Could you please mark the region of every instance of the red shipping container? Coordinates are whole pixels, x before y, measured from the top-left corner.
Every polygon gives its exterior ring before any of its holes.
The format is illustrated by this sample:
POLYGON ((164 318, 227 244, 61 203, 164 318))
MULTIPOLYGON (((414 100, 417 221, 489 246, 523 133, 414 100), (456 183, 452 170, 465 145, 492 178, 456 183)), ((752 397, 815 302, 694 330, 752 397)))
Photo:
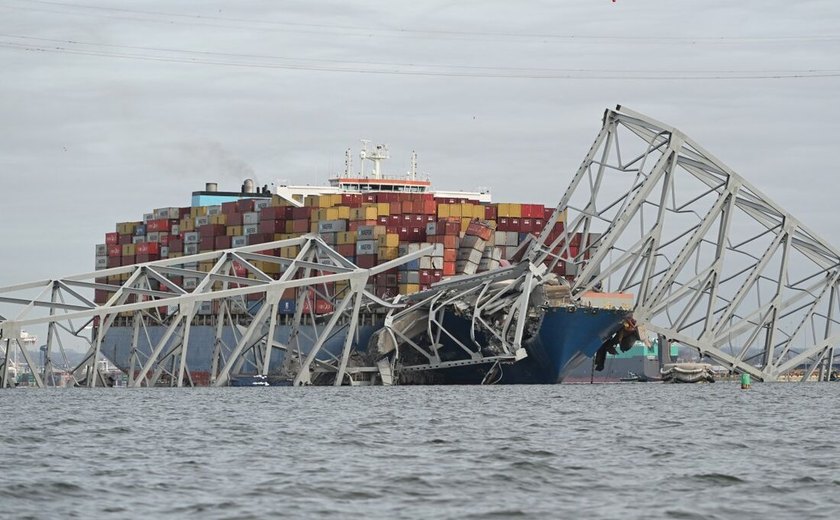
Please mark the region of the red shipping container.
POLYGON ((392 225, 388 225, 390 226, 386 226, 386 233, 393 234, 399 234, 400 228, 400 226, 392 225))
POLYGON ((407 214, 415 213, 414 212, 414 205, 412 201, 408 200, 405 200, 401 202, 401 207, 402 213, 407 214))
POLYGON ((448 263, 452 263, 454 267, 454 263, 457 259, 457 250, 450 248, 444 248, 444 264, 448 263))
POLYGON ((311 216, 312 207, 300 207, 298 208, 292 208, 292 218, 295 220, 304 220, 308 221, 311 216))
POLYGON ((135 258, 135 263, 142 263, 160 260, 160 254, 138 254, 135 258))
POLYGON ((106 233, 105 236, 105 241, 106 245, 117 245, 119 242, 119 234, 115 232, 110 232, 112 233, 106 233))
POLYGON ((378 216, 377 219, 377 224, 380 225, 388 225, 389 223, 389 216, 378 216))
MULTIPOLYGON (((107 268, 121 267, 121 257, 119 256, 112 256, 114 257, 109 256, 107 260, 107 268)), ((102 282, 100 283, 104 283, 106 282, 102 282)))
POLYGON ((171 238, 168 245, 170 253, 174 252, 179 253, 183 252, 183 240, 179 238, 177 239, 171 238))
POLYGON ((419 275, 419 280, 420 284, 425 284, 427 285, 432 283, 432 275, 430 270, 420 270, 419 275))
POLYGON ((124 266, 133 265, 135 262, 135 256, 124 256, 122 257, 121 258, 121 265, 124 266))
POLYGON ((540 218, 535 218, 537 219, 533 219, 533 224, 534 231, 538 232, 543 230, 544 226, 544 220, 540 218))
POLYGON ((512 218, 508 221, 510 222, 509 227, 510 227, 509 231, 513 231, 520 232, 522 231, 521 226, 521 219, 517 218, 512 218))
POLYGON ((362 202, 365 203, 373 203, 377 202, 377 198, 375 194, 369 193, 365 193, 367 194, 362 194, 362 202))
POLYGON ((357 194, 342 194, 341 197, 342 200, 341 205, 351 207, 359 207, 361 204, 361 195, 357 194))
POLYGON ((336 251, 344 257, 348 259, 355 256, 355 244, 341 244, 336 246, 336 251))
POLYGON ((285 220, 261 220, 259 226, 259 232, 262 233, 274 234, 277 233, 285 233, 285 220))
POLYGON ((109 257, 120 257, 122 254, 122 249, 120 245, 109 245, 107 248, 107 253, 109 257))
MULTIPOLYGON (((253 244, 266 243, 274 241, 274 233, 259 233, 248 236, 248 243, 253 244)), ((268 252, 263 254, 273 254, 268 252)))
POLYGON ((544 208, 543 213, 543 219, 547 221, 548 220, 550 219, 552 215, 555 210, 555 208, 544 208))
POLYGON ((308 233, 310 230, 310 224, 309 220, 292 220, 292 233, 308 233))
POLYGON ((203 236, 200 238, 199 249, 202 252, 214 251, 215 247, 215 238, 217 237, 211 236, 203 236))
POLYGON ((131 244, 133 241, 133 236, 131 235, 119 235, 119 239, 118 244, 121 245, 131 244))
POLYGON ((455 275, 456 265, 454 261, 450 262, 445 261, 443 266, 442 275, 445 276, 453 276, 455 275))
POLYGON ((229 202, 223 202, 221 205, 221 211, 223 214, 228 215, 239 212, 236 201, 231 201, 229 202))
POLYGON ((402 210, 402 206, 400 202, 392 201, 393 202, 389 202, 389 214, 394 215, 400 214, 402 210))
POLYGON ((444 248, 450 249, 454 249, 458 247, 459 236, 455 235, 446 235, 440 238, 443 240, 438 241, 444 244, 444 248))
POLYGON ((146 232, 170 232, 170 221, 166 219, 154 219, 150 220, 146 223, 146 232))
POLYGON ((401 225, 411 224, 413 221, 413 215, 409 214, 402 214, 401 217, 401 225))
POLYGON ((221 224, 207 224, 205 225, 199 226, 198 230, 201 238, 210 237, 222 236, 226 234, 226 226, 221 224))
POLYGON ((533 220, 529 218, 522 218, 520 226, 520 231, 524 233, 532 233, 534 230, 533 224, 533 220))
POLYGON ((402 215, 390 215, 388 218, 388 225, 394 226, 398 226, 402 224, 403 222, 402 215))
POLYGON ((227 213, 225 223, 229 226, 239 226, 243 225, 243 215, 240 213, 227 213))
POLYGON ((480 238, 485 241, 489 240, 493 232, 491 228, 480 223, 476 221, 474 221, 469 224, 465 234, 479 237, 480 238))
POLYGON ((253 212, 255 209, 255 199, 246 198, 248 199, 240 199, 236 201, 238 212, 241 213, 253 212))
POLYGON ((485 205, 484 208, 485 212, 484 216, 485 220, 496 220, 497 216, 497 210, 496 206, 489 205, 485 205))
POLYGON ((136 244, 135 250, 137 255, 159 255, 160 251, 160 244, 155 242, 144 242, 136 244))
POLYGON ((215 250, 226 249, 231 249, 232 237, 230 236, 220 236, 215 238, 215 250))
POLYGON ((358 255, 356 258, 356 265, 361 268, 368 269, 375 267, 377 264, 377 255, 358 255))
POLYGON ((160 237, 160 245, 163 246, 168 246, 172 235, 168 234, 161 234, 160 237))
POLYGON ((190 216, 191 214, 191 207, 182 207, 180 208, 179 209, 179 219, 182 219, 190 216))
POLYGON ((260 221, 271 220, 277 220, 285 218, 285 211, 286 207, 279 207, 270 206, 263 208, 260 212, 260 221))

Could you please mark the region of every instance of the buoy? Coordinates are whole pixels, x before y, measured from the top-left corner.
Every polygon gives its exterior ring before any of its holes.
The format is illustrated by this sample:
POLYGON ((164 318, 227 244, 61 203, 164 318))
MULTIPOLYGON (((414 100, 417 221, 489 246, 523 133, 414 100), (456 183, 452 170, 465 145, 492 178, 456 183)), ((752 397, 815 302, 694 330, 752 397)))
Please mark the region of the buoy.
POLYGON ((745 372, 741 374, 741 389, 750 389, 751 387, 751 381, 750 374, 745 372))

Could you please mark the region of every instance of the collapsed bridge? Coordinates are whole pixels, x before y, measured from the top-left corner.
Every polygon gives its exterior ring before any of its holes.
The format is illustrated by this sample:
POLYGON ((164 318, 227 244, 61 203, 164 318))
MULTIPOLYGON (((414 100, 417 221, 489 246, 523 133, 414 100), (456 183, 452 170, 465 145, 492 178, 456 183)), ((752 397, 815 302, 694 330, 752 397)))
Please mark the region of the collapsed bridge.
POLYGON ((436 382, 417 375, 459 370, 487 384, 500 379, 506 367, 545 363, 532 350, 548 317, 559 320, 591 308, 590 320, 604 319, 587 350, 621 340, 622 309, 593 309, 587 297, 599 292, 632 293, 634 320, 663 339, 694 348, 732 370, 769 382, 798 369, 803 379, 829 379, 838 337, 835 330, 840 253, 681 132, 620 106, 605 113, 602 128, 545 228, 551 230, 556 219, 567 218, 563 234, 541 233, 522 246, 516 264, 501 269, 446 280, 407 298, 384 299, 365 289, 371 277, 430 253, 422 249, 372 268, 360 268, 336 252, 317 235, 205 253, 0 288, 0 301, 15 312, 0 318, 0 338, 4 355, 0 370, 0 387, 9 386, 11 353, 20 352, 38 387, 57 385, 59 372, 70 378, 72 384, 94 387, 110 384, 100 367, 108 331, 116 324, 129 331, 130 357, 124 364, 131 386, 229 384, 233 376, 243 372, 275 377, 289 384, 395 384, 411 380, 436 382), (41 365, 23 346, 22 330, 40 325, 48 327, 41 365), (195 381, 189 366, 196 361, 196 341, 213 344, 208 381, 195 381), (63 345, 69 335, 90 344, 84 360, 75 366, 67 366, 63 345), (291 288, 301 288, 294 314, 278 317, 281 294, 291 288), (570 285, 552 274, 560 264, 576 275, 570 285), (108 302, 97 305, 89 295, 91 290, 108 291, 108 302), (269 255, 265 251, 299 247, 295 256, 269 255), (341 293, 325 290, 333 282, 343 282, 341 293), (198 325, 213 332, 207 337, 198 335, 198 325), (195 264, 209 262, 212 268, 202 271, 195 264), (103 277, 120 279, 120 283, 102 283, 103 277), (185 287, 185 278, 197 279, 195 286, 185 287), (318 311, 316 302, 325 302, 327 312, 318 311))

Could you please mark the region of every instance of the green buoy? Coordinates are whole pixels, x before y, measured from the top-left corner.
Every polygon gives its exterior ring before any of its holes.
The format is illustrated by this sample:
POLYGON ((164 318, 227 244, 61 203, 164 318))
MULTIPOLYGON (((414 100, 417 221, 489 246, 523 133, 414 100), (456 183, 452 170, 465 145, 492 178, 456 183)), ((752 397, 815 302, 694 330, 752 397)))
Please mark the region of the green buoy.
POLYGON ((741 385, 741 389, 750 389, 751 387, 751 381, 750 374, 745 372, 741 374, 741 379, 740 377, 741 385))

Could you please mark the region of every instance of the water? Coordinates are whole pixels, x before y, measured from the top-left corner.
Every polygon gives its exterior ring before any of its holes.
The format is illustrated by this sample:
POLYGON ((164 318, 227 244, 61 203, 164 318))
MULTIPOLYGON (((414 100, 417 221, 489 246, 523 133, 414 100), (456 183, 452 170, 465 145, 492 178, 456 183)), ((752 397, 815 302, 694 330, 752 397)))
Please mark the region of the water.
POLYGON ((137 517, 196 518, 583 518, 588 519, 782 517, 835 518, 840 505, 840 453, 835 439, 840 423, 836 397, 840 386, 833 384, 757 384, 743 392, 733 383, 693 386, 650 384, 481 387, 136 389, 0 390, 0 456, 0 518, 114 518, 137 517))

